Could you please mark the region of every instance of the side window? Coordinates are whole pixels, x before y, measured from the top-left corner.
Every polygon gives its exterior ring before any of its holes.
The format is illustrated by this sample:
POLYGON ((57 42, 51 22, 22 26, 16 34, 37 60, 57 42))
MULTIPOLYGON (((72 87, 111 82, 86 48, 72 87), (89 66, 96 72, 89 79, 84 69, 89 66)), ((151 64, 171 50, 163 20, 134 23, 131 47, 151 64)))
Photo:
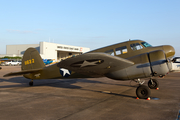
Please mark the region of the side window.
POLYGON ((106 51, 105 53, 109 54, 113 56, 115 56, 114 51, 113 49, 106 51))
POLYGON ((135 50, 139 50, 143 48, 139 43, 134 43, 136 44, 132 44, 130 45, 131 49, 135 51, 135 50))
POLYGON ((117 48, 114 50, 116 51, 116 55, 119 55, 124 54, 128 52, 127 49, 127 47, 125 46, 117 48))

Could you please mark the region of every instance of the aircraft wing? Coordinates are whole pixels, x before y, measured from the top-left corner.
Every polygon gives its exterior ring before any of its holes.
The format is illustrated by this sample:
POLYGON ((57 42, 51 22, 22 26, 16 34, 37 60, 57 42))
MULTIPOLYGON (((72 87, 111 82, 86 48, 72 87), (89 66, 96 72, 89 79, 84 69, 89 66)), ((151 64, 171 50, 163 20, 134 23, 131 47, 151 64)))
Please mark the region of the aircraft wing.
POLYGON ((12 72, 5 75, 2 77, 15 76, 31 73, 36 72, 43 70, 42 68, 40 69, 36 69, 28 70, 24 70, 17 72, 12 72))
POLYGON ((108 55, 110 54, 102 53, 87 53, 85 54, 79 55, 75 57, 69 58, 58 63, 57 66, 61 68, 63 68, 79 73, 87 75, 98 75, 102 76, 108 73, 125 68, 130 66, 134 64, 135 63, 126 59, 114 56, 108 55))

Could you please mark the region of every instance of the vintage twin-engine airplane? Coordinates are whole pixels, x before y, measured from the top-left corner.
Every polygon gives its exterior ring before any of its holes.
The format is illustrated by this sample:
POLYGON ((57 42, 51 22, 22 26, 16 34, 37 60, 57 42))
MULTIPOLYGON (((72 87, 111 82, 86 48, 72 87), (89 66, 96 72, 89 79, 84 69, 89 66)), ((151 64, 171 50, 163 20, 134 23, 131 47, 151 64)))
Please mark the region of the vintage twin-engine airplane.
POLYGON ((22 75, 26 78, 31 79, 28 85, 33 86, 33 79, 43 79, 62 78, 60 79, 67 78, 78 78, 107 77, 116 80, 133 80, 139 84, 136 90, 136 94, 138 98, 146 98, 150 97, 150 89, 148 88, 154 89, 158 89, 159 84, 157 80, 151 78, 158 76, 162 77, 166 75, 167 73, 171 71, 171 66, 168 64, 173 61, 168 60, 173 57, 175 52, 173 47, 169 45, 166 45, 154 47, 144 41, 138 40, 134 40, 132 41, 128 41, 121 43, 116 44, 98 49, 91 51, 87 53, 66 59, 56 64, 46 67, 43 62, 37 50, 33 48, 28 48, 25 52, 23 57, 21 71, 19 72, 15 72, 4 75, 4 77, 18 75, 22 75), (139 78, 150 78, 148 85, 149 87, 142 85, 144 83, 139 78))

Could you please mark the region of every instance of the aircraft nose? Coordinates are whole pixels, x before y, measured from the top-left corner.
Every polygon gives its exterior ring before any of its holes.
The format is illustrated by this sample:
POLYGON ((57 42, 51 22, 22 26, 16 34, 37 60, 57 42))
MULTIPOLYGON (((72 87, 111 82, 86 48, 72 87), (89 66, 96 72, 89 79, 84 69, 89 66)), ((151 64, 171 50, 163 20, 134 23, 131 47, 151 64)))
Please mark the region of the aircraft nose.
POLYGON ((168 45, 165 45, 164 44, 163 49, 165 53, 167 58, 172 57, 175 55, 175 50, 172 46, 168 45))

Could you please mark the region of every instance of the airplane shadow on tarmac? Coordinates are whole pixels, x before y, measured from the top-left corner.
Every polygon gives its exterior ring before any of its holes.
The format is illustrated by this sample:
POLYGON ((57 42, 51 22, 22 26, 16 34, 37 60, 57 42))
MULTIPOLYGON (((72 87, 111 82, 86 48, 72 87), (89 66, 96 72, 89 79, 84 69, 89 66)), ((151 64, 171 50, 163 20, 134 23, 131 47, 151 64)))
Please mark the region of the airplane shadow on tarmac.
POLYGON ((17 78, 5 79, 1 79, 0 77, 0 86, 1 84, 0 88, 10 88, 17 87, 25 86, 29 85, 27 84, 29 80, 27 79, 23 79, 23 77, 17 77, 19 78, 15 77, 17 78), (1 82, 5 82, 16 83, 22 83, 20 84, 14 84, 6 85, 2 86, 1 82))
MULTIPOLYGON (((96 90, 86 89, 76 85, 71 85, 77 83, 77 82, 88 83, 86 84, 91 83, 107 84, 111 85, 124 86, 132 87, 136 88, 138 86, 132 86, 120 84, 102 83, 104 82, 90 80, 84 79, 51 79, 45 80, 47 79, 43 79, 41 80, 34 80, 34 86, 47 86, 63 88, 76 89, 78 89, 86 91, 98 92, 99 93, 112 95, 119 96, 134 98, 136 98, 135 96, 123 95, 123 94, 108 92, 100 91, 96 90)), ((0 86, 0 88, 8 88, 25 87, 32 87, 30 86, 29 85, 30 80, 23 77, 13 77, 15 78, 5 79, 0 79, 0 83, 3 82, 19 83, 21 84, 15 84, 0 86)))

